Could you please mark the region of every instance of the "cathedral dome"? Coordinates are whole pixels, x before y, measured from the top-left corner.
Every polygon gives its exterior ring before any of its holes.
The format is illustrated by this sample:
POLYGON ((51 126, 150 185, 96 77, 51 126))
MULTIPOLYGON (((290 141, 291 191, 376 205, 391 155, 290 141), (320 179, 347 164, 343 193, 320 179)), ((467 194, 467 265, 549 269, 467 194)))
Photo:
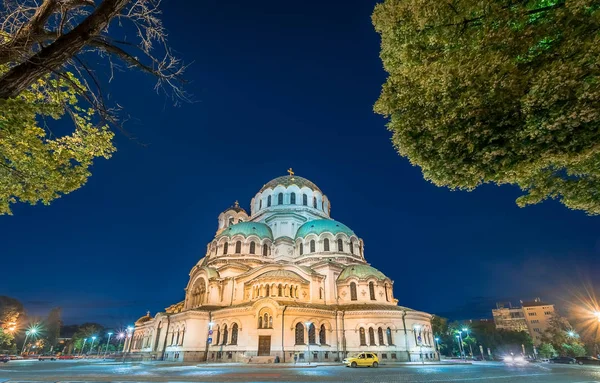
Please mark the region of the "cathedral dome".
POLYGON ((352 277, 355 277, 359 279, 366 279, 370 277, 373 277, 379 280, 383 280, 388 279, 383 273, 371 266, 364 264, 348 265, 338 277, 338 281, 342 281, 352 277))
POLYGON ((334 220, 326 219, 317 220, 309 221, 300 226, 296 234, 296 238, 302 238, 310 234, 314 234, 319 235, 325 232, 331 233, 334 235, 339 233, 343 233, 349 236, 355 235, 353 231, 345 225, 341 223, 334 220))
POLYGON ((135 323, 136 326, 142 325, 143 324, 151 320, 152 320, 152 318, 149 311, 146 315, 139 318, 135 323))
POLYGON ((300 188, 305 187, 322 193, 322 191, 312 182, 302 177, 294 175, 287 175, 278 177, 270 181, 261 188, 259 192, 260 193, 269 188, 274 189, 278 186, 288 187, 292 185, 296 185, 300 188))
POLYGON ((258 222, 241 222, 230 226, 224 229, 218 236, 219 237, 227 236, 232 237, 239 234, 245 237, 248 237, 252 235, 255 235, 262 239, 267 238, 273 240, 273 235, 270 227, 265 224, 258 222))

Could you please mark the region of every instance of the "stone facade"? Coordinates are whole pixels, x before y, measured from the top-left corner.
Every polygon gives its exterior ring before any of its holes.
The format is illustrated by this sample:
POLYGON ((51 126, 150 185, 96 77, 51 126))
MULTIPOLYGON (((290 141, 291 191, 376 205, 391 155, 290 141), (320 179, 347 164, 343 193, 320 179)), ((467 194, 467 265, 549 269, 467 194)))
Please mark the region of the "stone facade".
POLYGON ((393 296, 393 281, 367 263, 364 254, 364 243, 350 228, 330 218, 330 201, 315 184, 293 174, 269 181, 252 199, 250 216, 237 203, 219 215, 217 235, 207 246, 205 256, 192 268, 186 290, 186 298, 152 317, 148 314, 137 321, 132 336, 124 346, 127 351, 150 354, 159 359, 182 361, 244 361, 258 357, 278 357, 281 362, 334 361, 343 359, 347 354, 367 350, 376 353, 382 361, 438 360, 431 328, 431 315, 400 306, 393 296))

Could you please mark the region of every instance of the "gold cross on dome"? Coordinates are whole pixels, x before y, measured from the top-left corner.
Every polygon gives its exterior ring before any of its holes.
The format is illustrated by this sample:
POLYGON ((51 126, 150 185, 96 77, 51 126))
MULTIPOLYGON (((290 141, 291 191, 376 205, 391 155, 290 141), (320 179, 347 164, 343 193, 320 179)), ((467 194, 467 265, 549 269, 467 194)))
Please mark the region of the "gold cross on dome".
POLYGON ((290 168, 286 171, 288 172, 290 176, 293 176, 295 174, 292 169, 293 168, 290 168))

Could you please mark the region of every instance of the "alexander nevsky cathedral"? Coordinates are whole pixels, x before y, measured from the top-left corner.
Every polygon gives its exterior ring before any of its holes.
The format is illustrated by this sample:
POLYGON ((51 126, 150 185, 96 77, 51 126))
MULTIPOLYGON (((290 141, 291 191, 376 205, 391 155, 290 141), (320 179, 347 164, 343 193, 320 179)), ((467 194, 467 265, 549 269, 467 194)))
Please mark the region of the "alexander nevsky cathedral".
POLYGON ((251 200, 249 215, 237 202, 219 215, 216 235, 206 248, 205 254, 191 269, 185 292, 185 300, 167 308, 153 317, 149 314, 136 321, 133 331, 125 346, 126 351, 148 355, 154 358, 177 361, 275 362, 339 361, 349 354, 361 351, 377 353, 380 362, 438 360, 429 314, 400 306, 394 297, 392 280, 366 261, 364 243, 348 226, 332 219, 330 201, 317 185, 306 179, 295 175, 290 168, 290 175, 278 177, 265 184, 251 200))

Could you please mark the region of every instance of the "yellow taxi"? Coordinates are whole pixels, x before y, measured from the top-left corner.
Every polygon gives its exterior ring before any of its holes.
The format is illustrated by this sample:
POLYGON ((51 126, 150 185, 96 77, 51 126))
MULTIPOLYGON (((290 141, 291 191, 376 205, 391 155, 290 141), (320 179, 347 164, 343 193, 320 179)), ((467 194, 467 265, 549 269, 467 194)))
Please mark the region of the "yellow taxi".
POLYGON ((349 356, 342 361, 348 367, 356 367, 361 366, 372 367, 376 368, 379 364, 379 360, 376 354, 368 352, 362 352, 357 354, 349 356))

